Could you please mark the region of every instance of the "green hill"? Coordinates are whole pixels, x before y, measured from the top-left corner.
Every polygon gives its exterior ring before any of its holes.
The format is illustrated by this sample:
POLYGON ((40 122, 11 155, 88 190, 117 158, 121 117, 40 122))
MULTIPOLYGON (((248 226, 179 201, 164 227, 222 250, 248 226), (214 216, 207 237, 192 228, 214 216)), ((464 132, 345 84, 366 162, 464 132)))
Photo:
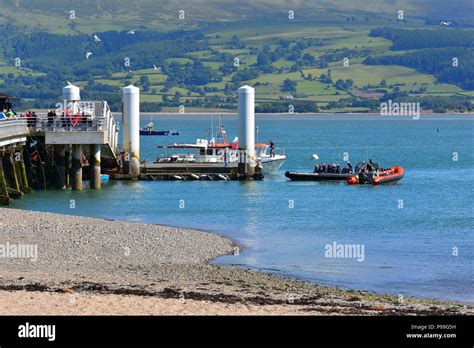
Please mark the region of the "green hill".
POLYGON ((15 24, 36 29, 41 28, 48 31, 61 33, 74 32, 68 25, 71 11, 75 11, 77 25, 76 29, 82 32, 92 32, 127 28, 144 27, 158 29, 175 29, 180 26, 198 26, 203 24, 251 21, 267 21, 271 18, 286 18, 289 10, 295 11, 295 18, 316 23, 346 16, 358 16, 366 14, 374 14, 395 17, 400 10, 404 11, 405 18, 409 21, 433 18, 447 20, 472 20, 473 4, 471 0, 457 0, 453 1, 437 0, 359 0, 355 1, 337 0, 320 0, 316 1, 298 0, 261 0, 257 1, 243 0, 174 0, 170 1, 144 0, 129 1, 119 0, 0 0, 0 20, 5 23, 15 24), (186 21, 178 19, 179 11, 184 11, 186 21))
POLYGON ((130 1, 116 0, 0 0, 0 42, 3 49, 0 58, 0 90, 23 97, 23 107, 47 107, 54 103, 66 80, 73 81, 83 87, 84 95, 89 98, 109 100, 114 108, 120 108, 120 87, 131 82, 142 88, 143 110, 176 110, 182 104, 189 109, 235 109, 235 88, 244 83, 256 86, 259 111, 287 111, 290 105, 295 106, 296 112, 315 111, 368 111, 377 109, 383 97, 424 100, 426 108, 467 110, 471 107, 474 63, 472 53, 472 1, 416 0, 305 1, 301 0, 220 0, 167 1, 145 0, 130 1), (461 58, 459 70, 450 69, 451 55, 461 58), (441 21, 451 22, 451 26, 440 26, 441 21), (403 19, 398 18, 398 11, 403 11, 403 19), (17 58, 22 62, 19 66, 14 66, 17 58), (86 52, 93 53, 86 59, 86 52))

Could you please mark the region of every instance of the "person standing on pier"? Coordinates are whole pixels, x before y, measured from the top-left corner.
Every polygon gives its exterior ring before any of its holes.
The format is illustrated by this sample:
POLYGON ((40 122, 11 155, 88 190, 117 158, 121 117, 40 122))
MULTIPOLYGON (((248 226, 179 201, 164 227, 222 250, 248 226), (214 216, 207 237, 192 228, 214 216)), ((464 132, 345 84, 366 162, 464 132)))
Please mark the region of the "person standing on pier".
POLYGON ((122 150, 119 154, 118 160, 119 164, 119 173, 122 174, 123 174, 123 170, 124 166, 126 152, 122 150))

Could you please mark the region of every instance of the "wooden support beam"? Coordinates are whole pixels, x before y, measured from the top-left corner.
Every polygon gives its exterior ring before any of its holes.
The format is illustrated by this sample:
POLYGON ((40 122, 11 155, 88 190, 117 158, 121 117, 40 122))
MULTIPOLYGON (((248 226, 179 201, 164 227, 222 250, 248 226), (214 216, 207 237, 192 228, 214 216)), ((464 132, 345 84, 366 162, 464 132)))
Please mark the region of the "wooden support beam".
POLYGON ((83 189, 82 180, 82 145, 73 145, 72 148, 72 157, 71 172, 72 186, 72 190, 75 190, 80 191, 83 189))
POLYGON ((3 151, 4 150, 0 151, 0 203, 4 205, 9 205, 13 202, 12 201, 9 195, 8 190, 3 164, 2 158, 4 153, 3 151))
POLYGON ((33 191, 30 186, 29 184, 24 157, 23 145, 18 145, 16 151, 17 149, 15 156, 15 164, 19 179, 21 182, 21 186, 20 188, 23 193, 28 194, 32 192, 33 191))
POLYGON ((89 161, 90 171, 90 185, 91 189, 101 189, 101 149, 100 145, 90 145, 90 157, 89 161))
POLYGON ((66 156, 65 145, 54 145, 54 158, 56 170, 55 186, 58 189, 66 189, 66 156))

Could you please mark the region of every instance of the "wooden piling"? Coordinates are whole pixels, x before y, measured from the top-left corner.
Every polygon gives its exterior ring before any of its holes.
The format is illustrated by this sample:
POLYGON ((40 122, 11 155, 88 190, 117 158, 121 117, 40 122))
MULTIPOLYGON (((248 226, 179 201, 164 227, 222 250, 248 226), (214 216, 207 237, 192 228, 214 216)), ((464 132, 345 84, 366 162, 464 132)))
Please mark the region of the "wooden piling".
POLYGON ((0 152, 0 203, 3 205, 10 205, 12 201, 9 195, 8 190, 4 169, 2 158, 4 153, 2 149, 0 152))
POLYGON ((55 145, 54 148, 54 158, 56 170, 55 187, 58 189, 65 189, 66 187, 66 156, 65 145, 55 145))
POLYGON ((23 197, 23 193, 20 189, 18 178, 16 174, 14 157, 13 156, 13 148, 10 147, 4 154, 2 160, 3 158, 3 169, 7 186, 7 190, 9 198, 15 198, 15 199, 23 197))
POLYGON ((66 176, 65 181, 66 187, 70 187, 71 185, 71 176, 70 178, 72 159, 72 145, 68 144, 69 145, 65 145, 65 164, 66 176))
POLYGON ((24 155, 23 147, 24 146, 20 145, 17 148, 17 153, 19 157, 19 161, 14 162, 19 173, 18 177, 21 178, 21 191, 26 194, 30 194, 33 190, 30 186, 27 174, 24 155))
POLYGON ((83 189, 82 180, 82 145, 72 145, 72 159, 71 172, 72 186, 72 190, 75 190, 80 191, 83 189))
POLYGON ((22 160, 19 165, 20 167, 23 185, 23 192, 28 193, 30 193, 34 190, 30 187, 27 174, 26 169, 25 162, 26 161, 22 160))
POLYGON ((90 145, 90 157, 89 161, 90 167, 90 185, 91 189, 101 189, 101 149, 100 145, 90 145))

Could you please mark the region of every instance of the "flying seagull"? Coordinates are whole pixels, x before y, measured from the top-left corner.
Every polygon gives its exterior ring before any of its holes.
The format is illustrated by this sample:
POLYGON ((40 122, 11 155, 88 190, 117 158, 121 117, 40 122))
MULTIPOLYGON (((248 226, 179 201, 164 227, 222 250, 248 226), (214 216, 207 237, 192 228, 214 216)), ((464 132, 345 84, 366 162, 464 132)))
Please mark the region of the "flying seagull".
POLYGON ((97 42, 101 42, 101 39, 96 35, 94 35, 94 41, 97 42))
POLYGON ((155 64, 153 64, 154 70, 158 70, 158 69, 155 64))
POLYGON ((86 52, 85 58, 88 59, 89 59, 89 57, 94 53, 90 52, 86 52))
POLYGON ((445 22, 447 21, 441 21, 440 25, 447 26, 451 26, 452 24, 452 22, 451 21, 445 22))
POLYGON ((133 30, 131 30, 127 32, 127 35, 134 35, 135 33, 135 29, 133 30))

